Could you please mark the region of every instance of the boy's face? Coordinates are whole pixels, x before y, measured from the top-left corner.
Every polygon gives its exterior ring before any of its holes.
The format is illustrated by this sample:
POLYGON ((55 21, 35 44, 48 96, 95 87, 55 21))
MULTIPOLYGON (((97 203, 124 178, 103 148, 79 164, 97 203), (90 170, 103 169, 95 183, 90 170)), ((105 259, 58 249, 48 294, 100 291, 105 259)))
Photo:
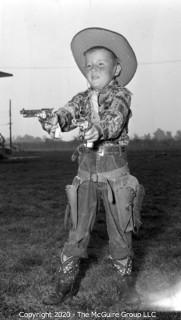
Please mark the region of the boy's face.
POLYGON ((114 77, 116 72, 117 67, 117 63, 112 54, 107 50, 103 48, 99 48, 97 49, 95 48, 85 53, 85 59, 86 77, 89 83, 93 89, 101 90, 102 89, 108 85, 114 77))

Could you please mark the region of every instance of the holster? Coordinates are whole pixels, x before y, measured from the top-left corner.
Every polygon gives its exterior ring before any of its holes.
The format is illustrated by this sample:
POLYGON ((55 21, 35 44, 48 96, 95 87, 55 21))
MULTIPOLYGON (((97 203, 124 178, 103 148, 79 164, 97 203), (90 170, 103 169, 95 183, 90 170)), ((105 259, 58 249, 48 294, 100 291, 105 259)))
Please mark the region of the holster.
POLYGON ((66 208, 64 222, 66 229, 69 221, 69 217, 71 216, 72 226, 74 230, 77 228, 78 216, 78 194, 77 192, 80 182, 78 177, 75 177, 73 183, 70 185, 66 185, 65 192, 66 190, 67 200, 68 202, 66 208))
MULTIPOLYGON (((69 208, 72 220, 73 229, 76 229, 77 223, 77 188, 73 185, 67 185, 65 191, 66 189, 66 192, 68 203, 69 208)), ((68 210, 68 208, 65 209, 68 210)))
POLYGON ((141 220, 141 211, 143 199, 145 195, 145 190, 143 186, 144 185, 138 184, 135 197, 134 196, 133 203, 133 212, 134 226, 134 230, 135 232, 139 231, 139 229, 142 223, 141 220))
POLYGON ((144 195, 144 187, 140 185, 137 179, 133 176, 129 174, 121 179, 117 180, 113 185, 114 194, 115 198, 115 205, 117 206, 118 218, 120 227, 123 231, 124 232, 132 231, 137 232, 141 224, 141 207, 144 195))

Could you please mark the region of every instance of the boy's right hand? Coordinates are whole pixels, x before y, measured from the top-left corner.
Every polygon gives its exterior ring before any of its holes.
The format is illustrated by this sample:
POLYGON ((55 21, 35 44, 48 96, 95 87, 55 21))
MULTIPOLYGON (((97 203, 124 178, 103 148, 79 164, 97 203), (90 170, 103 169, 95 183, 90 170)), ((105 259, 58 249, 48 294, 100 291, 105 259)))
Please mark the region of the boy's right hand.
POLYGON ((98 130, 95 126, 92 126, 89 130, 85 132, 84 139, 90 142, 94 142, 98 140, 100 136, 100 134, 98 130))

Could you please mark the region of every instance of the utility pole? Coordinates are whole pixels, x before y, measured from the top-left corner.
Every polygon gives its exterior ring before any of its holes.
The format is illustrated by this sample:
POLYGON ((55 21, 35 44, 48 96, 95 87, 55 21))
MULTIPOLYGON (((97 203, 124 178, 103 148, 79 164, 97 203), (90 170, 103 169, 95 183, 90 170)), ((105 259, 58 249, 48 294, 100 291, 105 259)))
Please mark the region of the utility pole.
POLYGON ((11 107, 11 98, 9 101, 9 137, 10 149, 12 152, 12 122, 11 107))

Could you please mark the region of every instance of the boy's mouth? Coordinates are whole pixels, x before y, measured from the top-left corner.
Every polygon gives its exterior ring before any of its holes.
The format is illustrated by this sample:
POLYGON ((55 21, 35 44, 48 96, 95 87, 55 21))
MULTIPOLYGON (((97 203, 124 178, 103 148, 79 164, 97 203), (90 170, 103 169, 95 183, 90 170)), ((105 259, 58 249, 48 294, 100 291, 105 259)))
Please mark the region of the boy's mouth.
POLYGON ((94 81, 99 79, 99 76, 92 76, 92 80, 94 81))

